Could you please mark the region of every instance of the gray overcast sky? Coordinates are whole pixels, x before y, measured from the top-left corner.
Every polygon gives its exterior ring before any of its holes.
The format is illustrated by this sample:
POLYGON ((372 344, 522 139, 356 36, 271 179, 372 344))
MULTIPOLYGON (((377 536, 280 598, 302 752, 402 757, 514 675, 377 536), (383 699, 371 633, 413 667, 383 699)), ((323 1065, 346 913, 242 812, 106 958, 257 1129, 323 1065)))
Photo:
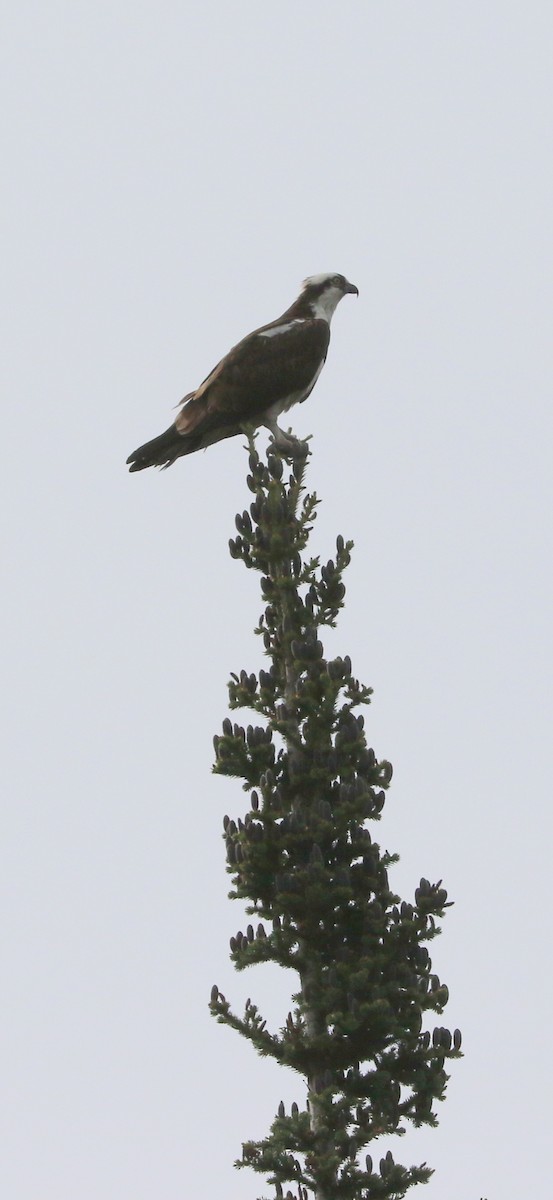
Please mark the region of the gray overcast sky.
POLYGON ((227 674, 263 661, 252 631, 260 610, 256 579, 227 556, 236 511, 248 503, 241 438, 221 444, 162 473, 126 474, 126 454, 170 423, 172 407, 242 335, 286 308, 307 273, 341 270, 361 288, 337 309, 328 363, 311 400, 291 415, 297 435, 314 434, 309 483, 323 498, 313 549, 327 556, 338 532, 356 539, 346 608, 331 644, 376 691, 367 719, 370 743, 396 767, 379 839, 402 856, 392 882, 409 899, 421 875, 444 881, 456 903, 433 950, 434 967, 452 991, 445 1023, 463 1028, 466 1058, 455 1066, 439 1128, 386 1144, 402 1162, 428 1161, 436 1167, 426 1200, 542 1195, 550 1175, 551 1003, 551 561, 551 60, 553 5, 531 0, 192 4, 19 1, 1 17, 3 430, 5 793, 2 810, 1 1193, 8 1200, 175 1200, 185 1195, 241 1200, 268 1191, 255 1176, 232 1171, 242 1139, 265 1134, 281 1097, 302 1099, 298 1083, 208 1017, 206 1003, 214 980, 236 1002, 251 994, 277 1022, 287 1013, 289 978, 259 972, 233 977, 227 939, 243 922, 239 906, 229 904, 220 831, 223 814, 243 811, 241 787, 211 776, 212 738, 225 715, 227 674))

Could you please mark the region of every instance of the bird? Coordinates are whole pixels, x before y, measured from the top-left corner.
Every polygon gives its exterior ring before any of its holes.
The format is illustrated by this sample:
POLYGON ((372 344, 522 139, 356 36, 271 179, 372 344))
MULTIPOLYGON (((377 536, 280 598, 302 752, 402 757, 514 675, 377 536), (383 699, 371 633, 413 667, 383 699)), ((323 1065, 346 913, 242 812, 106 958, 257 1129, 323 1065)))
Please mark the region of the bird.
POLYGON ((280 428, 276 419, 295 404, 302 403, 311 394, 326 360, 330 337, 330 322, 338 303, 347 294, 359 294, 358 288, 341 274, 325 273, 305 278, 298 297, 281 316, 250 333, 227 353, 195 391, 188 393, 178 405, 180 410, 173 424, 161 434, 133 451, 126 461, 131 473, 153 466, 167 468, 179 458, 241 433, 247 428, 263 426, 270 431, 275 448, 285 456, 306 453, 306 444, 280 428))

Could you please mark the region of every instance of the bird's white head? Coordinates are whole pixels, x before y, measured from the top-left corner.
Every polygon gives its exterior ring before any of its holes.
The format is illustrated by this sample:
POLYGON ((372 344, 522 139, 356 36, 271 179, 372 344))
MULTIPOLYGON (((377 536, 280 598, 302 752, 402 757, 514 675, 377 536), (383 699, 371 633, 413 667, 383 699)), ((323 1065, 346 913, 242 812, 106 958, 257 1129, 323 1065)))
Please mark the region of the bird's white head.
POLYGON ((359 294, 358 288, 347 280, 344 275, 333 273, 324 273, 309 277, 303 281, 301 297, 308 302, 313 314, 316 318, 328 320, 329 324, 336 307, 345 294, 359 294))

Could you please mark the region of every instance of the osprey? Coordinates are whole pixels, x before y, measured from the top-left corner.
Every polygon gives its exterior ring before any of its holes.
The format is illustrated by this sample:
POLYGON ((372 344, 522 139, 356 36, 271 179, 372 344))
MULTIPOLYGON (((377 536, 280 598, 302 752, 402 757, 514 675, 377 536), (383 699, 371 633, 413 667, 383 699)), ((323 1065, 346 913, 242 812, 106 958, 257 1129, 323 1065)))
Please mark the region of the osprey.
POLYGON ((347 294, 358 294, 358 289, 341 274, 314 275, 304 281, 300 295, 282 316, 252 332, 229 351, 196 390, 186 395, 180 405, 180 411, 174 423, 162 434, 135 450, 127 460, 131 473, 152 466, 168 467, 178 458, 240 433, 247 424, 269 428, 277 448, 291 455, 303 445, 279 427, 276 419, 294 404, 303 402, 313 389, 326 359, 329 343, 331 318, 340 300, 347 294))

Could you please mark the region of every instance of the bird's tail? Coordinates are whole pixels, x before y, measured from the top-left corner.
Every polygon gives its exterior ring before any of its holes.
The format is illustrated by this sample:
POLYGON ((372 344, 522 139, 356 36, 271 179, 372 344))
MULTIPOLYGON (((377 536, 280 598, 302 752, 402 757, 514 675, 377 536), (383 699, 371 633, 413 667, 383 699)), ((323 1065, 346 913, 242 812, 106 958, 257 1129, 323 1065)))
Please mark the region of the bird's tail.
POLYGON ((163 468, 170 466, 177 458, 195 451, 200 447, 201 438, 179 434, 174 423, 162 434, 141 446, 132 453, 127 460, 130 472, 136 472, 152 466, 157 466, 163 468))

